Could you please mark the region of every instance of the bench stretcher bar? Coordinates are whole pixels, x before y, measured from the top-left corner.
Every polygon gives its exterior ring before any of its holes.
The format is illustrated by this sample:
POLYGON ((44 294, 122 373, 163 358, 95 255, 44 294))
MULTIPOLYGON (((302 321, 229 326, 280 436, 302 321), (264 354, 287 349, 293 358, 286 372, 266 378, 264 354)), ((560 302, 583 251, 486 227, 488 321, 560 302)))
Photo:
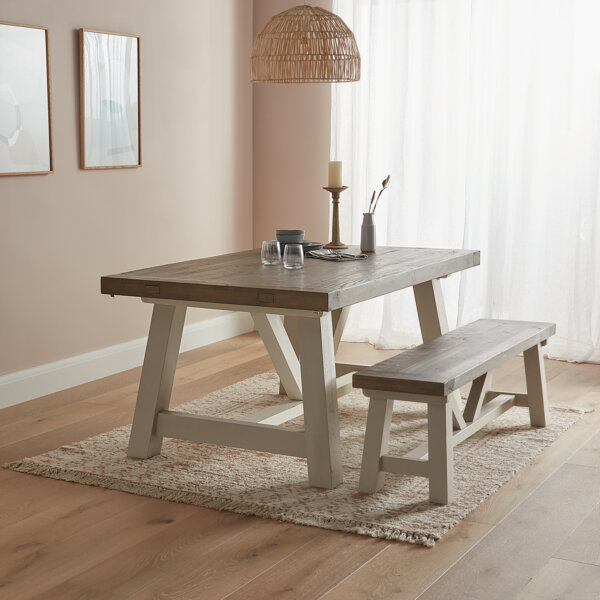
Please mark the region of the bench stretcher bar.
MULTIPOLYGON (((528 407, 527 394, 491 391, 486 394, 486 402, 480 412, 480 416, 473 422, 467 422, 466 428, 454 432, 452 438, 452 445, 456 446, 473 435, 490 422, 514 406, 528 407)), ((380 457, 380 470, 393 473, 429 477, 430 473, 428 457, 428 443, 424 442, 401 457, 397 457, 385 454, 380 457)), ((369 395, 370 391, 365 390, 365 394, 369 395)))

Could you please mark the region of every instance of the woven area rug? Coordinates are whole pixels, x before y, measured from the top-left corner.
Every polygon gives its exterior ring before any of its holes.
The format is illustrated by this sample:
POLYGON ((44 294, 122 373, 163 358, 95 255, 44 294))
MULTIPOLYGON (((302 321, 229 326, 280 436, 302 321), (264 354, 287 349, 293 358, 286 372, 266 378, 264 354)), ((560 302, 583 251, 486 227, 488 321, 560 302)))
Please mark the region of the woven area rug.
MULTIPOLYGON (((531 429, 526 408, 513 408, 455 449, 455 501, 445 507, 428 502, 428 482, 424 478, 388 474, 385 487, 373 495, 358 495, 357 490, 368 402, 359 390, 340 398, 339 403, 344 472, 344 483, 332 491, 308 487, 305 459, 169 439, 165 439, 161 455, 145 460, 126 458, 130 426, 125 426, 43 454, 6 465, 13 470, 239 513, 431 546, 456 524, 583 415, 583 410, 556 407, 550 408, 550 426, 531 429)), ((264 373, 176 408, 181 411, 217 416, 240 417, 272 404, 281 404, 276 374, 264 373)), ((426 407, 420 404, 396 402, 389 454, 401 455, 426 440, 426 407)), ((301 417, 285 425, 291 428, 301 428, 303 424, 301 417)))

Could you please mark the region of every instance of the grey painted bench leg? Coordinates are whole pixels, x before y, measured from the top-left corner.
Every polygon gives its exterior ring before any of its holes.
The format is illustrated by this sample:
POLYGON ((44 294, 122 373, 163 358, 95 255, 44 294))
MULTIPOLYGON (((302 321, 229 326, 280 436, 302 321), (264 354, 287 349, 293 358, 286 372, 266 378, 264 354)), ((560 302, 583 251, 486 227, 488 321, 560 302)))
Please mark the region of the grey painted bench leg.
POLYGON ((429 472, 429 487, 430 501, 435 503, 446 504, 453 501, 453 441, 452 410, 449 402, 441 405, 433 404, 428 404, 428 450, 429 472))
POLYGON ((540 343, 524 352, 524 358, 527 392, 531 426, 545 427, 548 421, 548 407, 546 385, 545 369, 543 355, 540 343))
POLYGON ((380 457, 387 451, 394 400, 370 399, 365 436, 359 487, 359 492, 366 493, 372 493, 378 490, 383 486, 385 479, 385 472, 380 470, 380 457))

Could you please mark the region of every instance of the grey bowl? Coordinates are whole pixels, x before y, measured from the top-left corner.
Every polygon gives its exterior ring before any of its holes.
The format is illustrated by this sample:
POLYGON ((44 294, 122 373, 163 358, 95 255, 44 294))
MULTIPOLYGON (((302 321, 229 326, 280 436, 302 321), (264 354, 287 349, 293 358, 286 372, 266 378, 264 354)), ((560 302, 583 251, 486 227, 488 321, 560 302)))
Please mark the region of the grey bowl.
POLYGON ((297 243, 301 243, 303 239, 305 234, 305 230, 287 230, 281 229, 276 231, 276 239, 281 243, 290 244, 297 243))

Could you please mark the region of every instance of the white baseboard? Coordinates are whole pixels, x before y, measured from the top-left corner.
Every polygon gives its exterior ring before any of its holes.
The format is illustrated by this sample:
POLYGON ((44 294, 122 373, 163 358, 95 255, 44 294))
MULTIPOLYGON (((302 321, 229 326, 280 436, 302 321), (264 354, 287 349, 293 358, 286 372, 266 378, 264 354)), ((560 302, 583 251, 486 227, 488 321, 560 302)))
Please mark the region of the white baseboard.
MULTIPOLYGON (((7 407, 133 368, 140 366, 143 361, 147 337, 134 340, 32 368, 0 376, 0 408, 7 407)), ((182 352, 227 339, 253 330, 254 326, 251 316, 246 313, 229 313, 188 325, 184 329, 181 347, 182 352)))

